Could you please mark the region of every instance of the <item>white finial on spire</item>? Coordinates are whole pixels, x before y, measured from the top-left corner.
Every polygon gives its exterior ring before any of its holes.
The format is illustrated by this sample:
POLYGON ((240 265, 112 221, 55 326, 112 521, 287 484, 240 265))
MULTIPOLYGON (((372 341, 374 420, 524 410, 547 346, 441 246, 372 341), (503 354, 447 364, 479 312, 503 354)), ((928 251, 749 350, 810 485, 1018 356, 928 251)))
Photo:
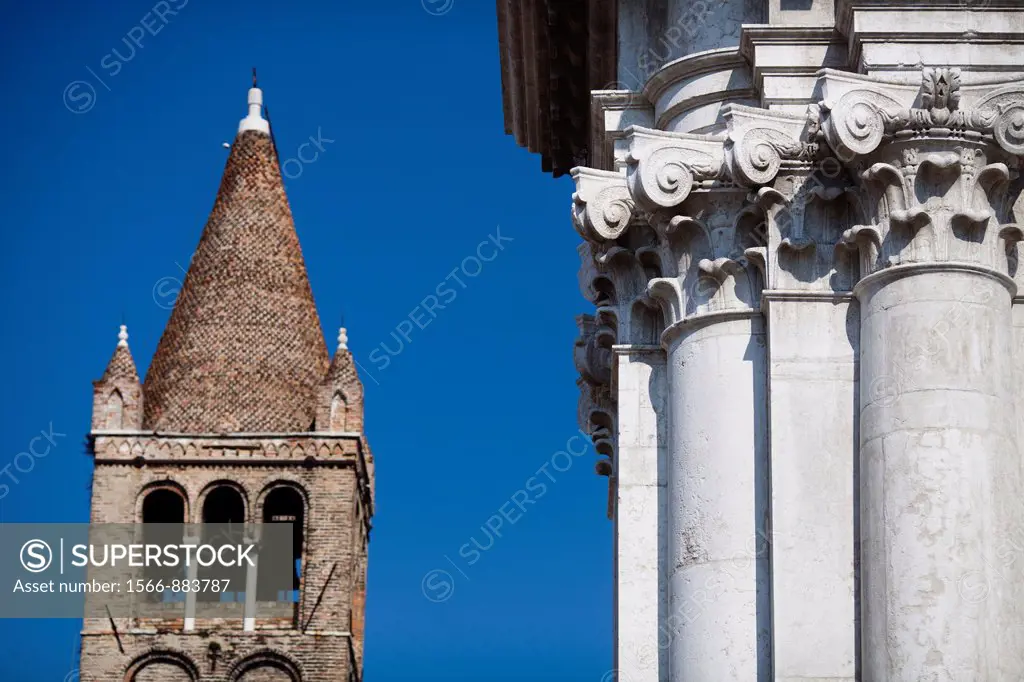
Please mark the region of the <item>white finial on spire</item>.
POLYGON ((347 344, 348 340, 347 331, 345 327, 341 327, 339 330, 338 343, 338 350, 347 350, 348 346, 347 344))
POLYGON ((127 329, 126 325, 122 324, 118 335, 118 347, 128 347, 128 336, 127 329))
POLYGON ((263 118, 261 113, 263 102, 263 95, 262 90, 257 87, 255 69, 253 69, 253 86, 248 92, 248 115, 240 121, 238 132, 239 134, 247 130, 254 130, 269 134, 270 130, 268 121, 263 118))

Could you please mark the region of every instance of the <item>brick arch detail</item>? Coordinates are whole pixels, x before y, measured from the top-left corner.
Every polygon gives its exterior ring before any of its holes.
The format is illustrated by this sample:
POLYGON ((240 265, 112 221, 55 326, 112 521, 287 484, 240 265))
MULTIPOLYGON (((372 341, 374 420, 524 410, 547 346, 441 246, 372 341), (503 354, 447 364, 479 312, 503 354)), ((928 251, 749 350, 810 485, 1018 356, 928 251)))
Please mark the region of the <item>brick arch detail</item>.
POLYGON ((172 649, 164 648, 151 648, 136 656, 126 667, 124 675, 124 682, 133 682, 137 674, 150 664, 164 663, 178 666, 187 674, 193 682, 197 682, 200 678, 199 668, 186 653, 172 649))
POLYGON ((245 673, 264 665, 273 665, 284 669, 292 678, 296 682, 301 682, 306 679, 302 665, 296 660, 285 654, 271 649, 262 649, 247 656, 238 662, 230 669, 227 679, 233 682, 239 681, 245 673))
POLYGON ((308 526, 310 511, 310 497, 308 492, 304 483, 285 477, 278 477, 263 486, 258 494, 253 516, 254 522, 259 523, 262 519, 262 514, 267 496, 277 488, 288 488, 298 492, 303 501, 304 513, 304 517, 307 528, 308 526))
POLYGON ((134 515, 137 523, 142 523, 142 512, 144 500, 149 494, 157 490, 168 490, 177 494, 183 499, 184 505, 184 523, 190 523, 191 507, 191 502, 186 488, 181 484, 169 477, 164 477, 157 480, 150 481, 141 486, 136 497, 134 515))
POLYGON ((233 489, 240 494, 243 503, 244 511, 244 517, 248 523, 253 521, 252 514, 253 508, 248 490, 245 485, 237 481, 229 479, 218 479, 209 482, 202 488, 197 497, 194 512, 194 523, 202 523, 202 509, 208 495, 215 489, 221 487, 228 487, 233 489))

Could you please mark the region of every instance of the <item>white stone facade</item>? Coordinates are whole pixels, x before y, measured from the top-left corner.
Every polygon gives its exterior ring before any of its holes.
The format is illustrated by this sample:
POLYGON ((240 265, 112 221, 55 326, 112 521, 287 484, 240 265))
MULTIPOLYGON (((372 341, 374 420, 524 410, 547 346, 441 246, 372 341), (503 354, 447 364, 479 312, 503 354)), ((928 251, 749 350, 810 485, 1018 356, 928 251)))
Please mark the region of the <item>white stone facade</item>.
POLYGON ((998 0, 919 3, 906 0, 731 0, 653 3, 618 0, 618 81, 642 74, 636 88, 591 92, 589 166, 574 168, 573 223, 583 238, 581 288, 597 312, 579 319, 580 417, 605 460, 616 541, 615 664, 620 682, 1014 682, 1024 679, 1024 272, 1020 265, 1024 220, 1024 3, 998 0), (702 6, 708 11, 693 36, 670 29, 702 6), (682 52, 648 70, 658 41, 682 52))

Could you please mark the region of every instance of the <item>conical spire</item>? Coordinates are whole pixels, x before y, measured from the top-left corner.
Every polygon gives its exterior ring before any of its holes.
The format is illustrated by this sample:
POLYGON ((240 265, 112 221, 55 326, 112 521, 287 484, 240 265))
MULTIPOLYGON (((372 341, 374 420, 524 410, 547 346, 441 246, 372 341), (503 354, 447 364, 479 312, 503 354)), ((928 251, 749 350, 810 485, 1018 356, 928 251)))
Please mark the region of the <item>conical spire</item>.
POLYGON ((328 367, 328 356, 273 144, 259 110, 263 92, 254 87, 249 94, 249 114, 241 123, 229 155, 216 201, 191 263, 181 291, 146 378, 145 429, 194 433, 221 432, 297 432, 309 429, 316 411, 316 392, 328 367))
POLYGON ((100 381, 109 382, 120 379, 138 382, 139 376, 128 345, 128 335, 126 325, 121 324, 118 336, 118 343, 100 381))

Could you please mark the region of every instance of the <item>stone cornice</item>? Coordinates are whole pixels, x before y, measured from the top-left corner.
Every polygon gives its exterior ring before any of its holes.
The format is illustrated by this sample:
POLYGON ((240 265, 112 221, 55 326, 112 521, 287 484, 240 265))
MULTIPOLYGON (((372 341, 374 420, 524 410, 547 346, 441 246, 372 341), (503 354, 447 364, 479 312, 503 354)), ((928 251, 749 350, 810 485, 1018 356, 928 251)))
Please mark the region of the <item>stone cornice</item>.
POLYGON ((682 57, 664 64, 659 70, 652 74, 643 87, 643 92, 649 101, 653 102, 661 98, 667 89, 684 79, 724 69, 739 68, 747 66, 745 59, 738 49, 729 47, 698 52, 682 57))
POLYGON ((1024 69, 1018 57, 1024 37, 1016 28, 1024 15, 1024 6, 1015 0, 942 0, 924 3, 917 0, 840 0, 837 4, 837 29, 849 38, 849 68, 877 75, 883 74, 911 76, 921 63, 965 67, 977 74, 1007 72, 1022 76, 1024 69), (906 54, 914 54, 914 59, 906 60, 906 54))
POLYGON ((740 52, 752 66, 754 87, 760 96, 762 106, 777 105, 792 107, 813 101, 814 97, 813 83, 819 70, 823 68, 846 68, 848 57, 847 41, 832 24, 812 26, 775 25, 744 25, 741 32, 740 52))
MULTIPOLYGON (((652 127, 654 122, 653 107, 643 94, 625 89, 599 90, 591 92, 591 157, 590 164, 594 169, 609 170, 619 170, 622 166, 622 153, 616 150, 616 142, 625 138, 625 130, 634 125, 652 127)), ((614 84, 618 87, 624 87, 619 84, 614 84)))
POLYGON ((113 465, 142 467, 157 465, 303 467, 351 467, 355 469, 361 493, 371 516, 373 512, 373 483, 369 475, 372 462, 365 438, 357 433, 256 434, 176 435, 136 431, 92 432, 89 437, 93 459, 97 465, 113 465))
MULTIPOLYGON (((986 12, 990 13, 1008 10, 1022 10, 1020 0, 980 0, 976 2, 965 0, 929 0, 924 7, 919 0, 837 0, 836 28, 844 35, 849 36, 855 32, 854 16, 857 11, 875 12, 884 11, 910 10, 910 13, 926 11, 953 12, 986 12)), ((892 32, 901 38, 914 37, 906 35, 904 27, 892 26, 892 32)), ((962 33, 964 27, 952 21, 946 34, 955 30, 962 33)))

